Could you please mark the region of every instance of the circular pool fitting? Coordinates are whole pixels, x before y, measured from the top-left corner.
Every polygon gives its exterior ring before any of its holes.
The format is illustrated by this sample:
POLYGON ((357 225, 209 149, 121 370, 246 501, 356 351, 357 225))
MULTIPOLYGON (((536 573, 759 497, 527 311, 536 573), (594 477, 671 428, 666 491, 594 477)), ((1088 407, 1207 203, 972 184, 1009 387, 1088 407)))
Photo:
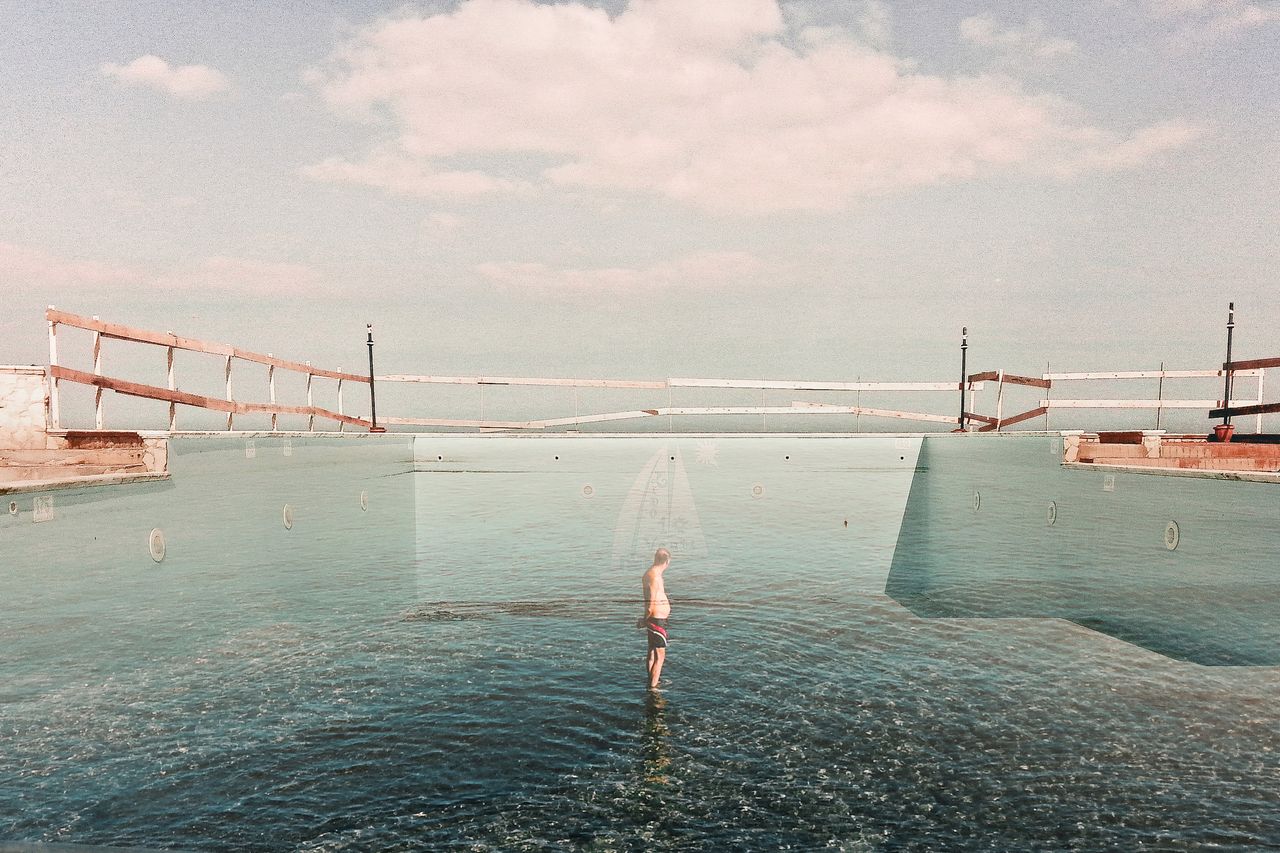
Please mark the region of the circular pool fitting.
POLYGON ((19 509, 18 503, 15 501, 11 501, 8 508, 10 515, 14 516, 18 515, 19 509))
POLYGON ((437 457, 437 461, 440 462, 444 461, 443 460, 443 456, 442 455, 438 455, 437 457))
POLYGON ((583 496, 588 497, 593 496, 594 492, 594 488, 589 484, 583 485, 582 492, 583 496))
POLYGON ((154 562, 159 563, 164 560, 166 553, 166 541, 163 533, 159 528, 155 528, 150 531, 148 543, 150 555, 154 562))
POLYGON ((287 530, 292 528, 293 524, 293 510, 291 504, 284 504, 282 512, 282 517, 283 525, 287 530))
POLYGON ((1050 501, 1047 507, 1047 515, 1046 520, 1048 525, 1052 526, 1056 524, 1058 513, 1056 502, 1050 501))
POLYGON ((973 494, 972 509, 975 513, 979 511, 981 507, 981 495, 979 491, 975 490, 973 494))
POLYGON ((367 490, 361 490, 359 497, 359 503, 362 511, 367 511, 369 502, 367 490))
POLYGON ((1166 527, 1164 533, 1164 543, 1167 550, 1172 551, 1177 549, 1180 541, 1180 531, 1179 526, 1176 521, 1171 520, 1166 527))
POLYGON ((762 498, 766 492, 765 488, 761 483, 756 483, 751 488, 751 494, 753 498, 762 498))

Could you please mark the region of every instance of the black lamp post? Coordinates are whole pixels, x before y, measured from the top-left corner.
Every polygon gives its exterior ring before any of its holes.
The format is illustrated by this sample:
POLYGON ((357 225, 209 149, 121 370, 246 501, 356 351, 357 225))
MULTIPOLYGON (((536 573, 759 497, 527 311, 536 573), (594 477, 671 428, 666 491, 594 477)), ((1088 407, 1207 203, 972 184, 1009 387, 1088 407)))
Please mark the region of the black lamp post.
POLYGON ((374 344, 371 324, 367 324, 368 337, 367 342, 369 358, 370 399, 371 409, 371 420, 370 433, 381 433, 386 431, 384 427, 377 426, 376 411, 376 403, 374 369, 374 359, 373 350, 374 344))

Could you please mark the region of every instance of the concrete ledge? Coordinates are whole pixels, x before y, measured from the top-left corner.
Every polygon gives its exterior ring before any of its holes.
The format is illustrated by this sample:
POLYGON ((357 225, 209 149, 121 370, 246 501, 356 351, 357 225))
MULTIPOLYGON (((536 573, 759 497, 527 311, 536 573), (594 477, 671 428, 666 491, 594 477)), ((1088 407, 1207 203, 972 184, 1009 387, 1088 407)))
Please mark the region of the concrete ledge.
POLYGON ((8 483, 0 483, 0 495, 4 495, 118 485, 169 480, 170 476, 167 472, 148 472, 142 473, 107 474, 42 480, 20 481, 8 483))
POLYGON ((1096 462, 1064 462, 1062 467, 1075 470, 1114 473, 1118 472, 1162 476, 1267 483, 1280 483, 1280 472, 1236 471, 1229 471, 1195 468, 1163 467, 1148 465, 1139 466, 1096 462))

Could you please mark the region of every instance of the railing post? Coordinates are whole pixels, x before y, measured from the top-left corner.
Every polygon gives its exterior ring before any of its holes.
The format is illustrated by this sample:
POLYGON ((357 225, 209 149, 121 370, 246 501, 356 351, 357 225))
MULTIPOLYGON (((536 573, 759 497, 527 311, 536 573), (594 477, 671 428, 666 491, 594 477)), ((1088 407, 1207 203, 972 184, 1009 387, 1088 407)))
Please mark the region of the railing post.
MULTIPOLYGON (((1157 403, 1162 403, 1163 398, 1162 393, 1165 368, 1165 361, 1160 362, 1160 372, 1157 393, 1157 403)), ((1155 429, 1160 430, 1162 411, 1162 406, 1158 405, 1156 411, 1156 418, 1155 429)))
MULTIPOLYGON (((308 408, 314 408, 312 388, 313 380, 313 374, 308 371, 306 382, 306 388, 307 404, 308 408)), ((314 414, 308 414, 308 431, 314 431, 314 414)), ((304 362, 309 368, 311 365, 311 361, 304 362)))
MULTIPOLYGON (((1050 387, 1045 389, 1045 399, 1047 404, 1051 400, 1052 388, 1052 380, 1048 379, 1051 372, 1051 366, 1048 360, 1046 362, 1045 373, 1043 377, 1046 381, 1050 382, 1050 387)), ((1049 428, 1049 412, 1052 406, 1046 404, 1044 418, 1045 418, 1044 427, 1047 432, 1049 428)))
MULTIPOLYGON (((60 430, 59 385, 59 380, 55 375, 50 383, 49 413, 52 429, 60 430)), ((58 366, 57 338, 56 336, 57 322, 51 318, 48 322, 49 332, 49 355, 51 370, 58 366)), ((51 312, 57 309, 51 304, 48 308, 51 312)))
POLYGON ((967 380, 967 327, 962 327, 962 341, 961 350, 962 354, 960 387, 960 412, 958 420, 959 426, 959 431, 964 431, 966 426, 966 408, 965 391, 967 380))
MULTIPOLYGON (((269 401, 273 406, 276 402, 276 388, 274 374, 275 365, 268 365, 268 379, 269 401)), ((271 413, 271 425, 270 430, 277 431, 278 415, 275 411, 271 413)), ((274 357, 272 353, 268 353, 269 359, 274 357)))
MULTIPOLYGON (((1260 368, 1258 373, 1257 390, 1257 404, 1260 406, 1264 404, 1263 388, 1265 373, 1265 368, 1260 368)), ((1261 434, 1263 431, 1263 416, 1260 412, 1256 417, 1256 427, 1255 432, 1261 434)))
MULTIPOLYGON (((340 378, 337 381, 337 412, 340 416, 344 414, 343 403, 343 396, 342 392, 344 379, 340 378)), ((338 430, 340 433, 345 431, 345 422, 339 419, 338 426, 338 430)), ((339 367, 338 372, 343 374, 343 368, 339 367)))
MULTIPOLYGON (((174 368, 174 347, 171 345, 167 347, 167 384, 170 391, 176 390, 176 386, 174 368)), ((176 431, 176 403, 171 401, 169 404, 169 431, 172 432, 176 431)), ((172 332, 168 333, 172 336, 172 332)))
MULTIPOLYGON (((1225 379, 1224 392, 1224 400, 1223 407, 1229 409, 1231 406, 1231 401, 1233 378, 1233 370, 1229 367, 1232 356, 1232 342, 1234 326, 1234 303, 1229 301, 1229 317, 1227 327, 1227 338, 1226 361, 1224 368, 1225 379)), ((1229 424, 1231 419, 1228 413, 1222 417, 1223 424, 1229 424)))
MULTIPOLYGON (((95 330, 93 344, 93 372, 95 376, 101 376, 101 342, 102 336, 100 331, 95 330)), ((95 386, 95 429, 100 430, 104 429, 102 407, 103 391, 102 386, 95 386)), ((99 320, 99 315, 91 315, 94 322, 99 320)))
POLYGON ((371 425, 369 430, 371 433, 378 432, 385 432, 385 428, 381 428, 377 425, 376 412, 375 380, 374 371, 374 356, 373 352, 374 344, 371 324, 367 324, 368 336, 367 342, 369 358, 369 381, 370 387, 371 425))
MULTIPOLYGON (((227 355, 225 362, 225 378, 226 398, 228 402, 233 402, 232 369, 232 355, 227 355)), ((233 428, 233 418, 234 412, 229 410, 227 414, 227 424, 226 429, 230 432, 233 428)))
POLYGON ((1001 428, 1002 422, 1003 395, 1004 377, 1004 370, 1000 369, 998 373, 998 383, 995 431, 999 432, 1001 428))

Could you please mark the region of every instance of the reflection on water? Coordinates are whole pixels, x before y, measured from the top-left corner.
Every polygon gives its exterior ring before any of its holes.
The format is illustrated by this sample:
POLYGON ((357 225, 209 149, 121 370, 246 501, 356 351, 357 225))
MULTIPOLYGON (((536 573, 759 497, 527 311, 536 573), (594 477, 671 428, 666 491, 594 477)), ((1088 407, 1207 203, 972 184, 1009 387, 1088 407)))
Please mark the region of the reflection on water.
POLYGON ((661 788, 670 784, 671 780, 668 774, 672 761, 670 740, 671 732, 666 720, 667 700, 660 692, 651 690, 646 696, 644 706, 644 722, 642 730, 642 778, 651 788, 661 788))

